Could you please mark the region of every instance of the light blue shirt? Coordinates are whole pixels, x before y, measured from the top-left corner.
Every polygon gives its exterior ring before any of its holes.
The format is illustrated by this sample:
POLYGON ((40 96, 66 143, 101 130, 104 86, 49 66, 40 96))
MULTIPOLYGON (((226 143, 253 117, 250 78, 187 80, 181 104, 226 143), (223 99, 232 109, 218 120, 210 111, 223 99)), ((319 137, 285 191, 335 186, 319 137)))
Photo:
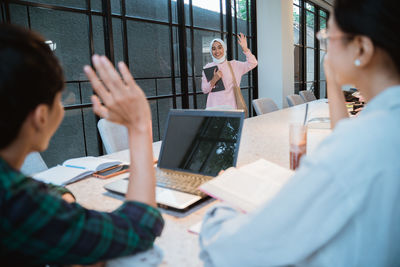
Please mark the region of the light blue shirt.
POLYGON ((228 207, 220 206, 212 208, 205 217, 200 235, 201 257, 206 266, 336 266, 400 266, 400 85, 387 89, 371 100, 358 117, 340 121, 330 136, 326 138, 311 156, 304 158, 299 169, 277 196, 252 214, 244 215, 228 207))

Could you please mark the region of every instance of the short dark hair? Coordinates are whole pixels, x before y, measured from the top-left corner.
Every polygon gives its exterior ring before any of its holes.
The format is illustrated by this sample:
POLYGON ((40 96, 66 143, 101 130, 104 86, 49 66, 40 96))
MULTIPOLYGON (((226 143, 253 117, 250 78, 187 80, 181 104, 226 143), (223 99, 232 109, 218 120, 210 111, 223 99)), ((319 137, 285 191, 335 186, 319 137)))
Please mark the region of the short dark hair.
POLYGON ((375 45, 387 52, 395 65, 398 73, 400 74, 400 27, 400 17, 398 12, 399 8, 399 2, 395 0, 335 0, 334 7, 334 16, 337 23, 341 30, 350 35, 363 35, 369 37, 375 45))
POLYGON ((51 108, 56 94, 62 90, 64 86, 64 77, 62 69, 57 59, 43 38, 39 35, 33 32, 8 24, 0 24, 0 128, 0 149, 7 147, 17 136, 23 123, 30 112, 36 108, 39 104, 48 104, 51 108))

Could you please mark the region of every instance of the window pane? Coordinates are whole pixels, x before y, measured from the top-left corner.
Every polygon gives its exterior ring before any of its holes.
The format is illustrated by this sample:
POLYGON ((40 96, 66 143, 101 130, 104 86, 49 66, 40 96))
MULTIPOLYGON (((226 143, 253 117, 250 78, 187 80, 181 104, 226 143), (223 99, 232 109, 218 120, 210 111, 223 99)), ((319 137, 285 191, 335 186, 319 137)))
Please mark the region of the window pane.
POLYGON ((220 1, 210 0, 192 0, 193 12, 193 20, 194 26, 210 29, 220 30, 220 1))
POLYGON ((300 5, 299 0, 293 0, 293 3, 297 5, 300 5))
MULTIPOLYGON (((111 0, 111 11, 113 14, 117 14, 120 15, 121 13, 121 0, 111 0)), ((129 0, 126 2, 130 1, 132 0, 129 0)), ((122 0, 125 1, 127 0, 122 0)))
POLYGON ((314 82, 310 83, 307 83, 306 86, 306 90, 312 91, 314 94, 314 87, 315 89, 314 82))
POLYGON ((122 23, 121 19, 113 18, 112 19, 113 36, 114 52, 114 56, 115 62, 124 61, 124 57, 123 52, 124 54, 123 39, 123 35, 124 37, 122 23))
POLYGON ((307 11, 306 14, 306 26, 307 32, 306 37, 307 43, 305 44, 309 47, 314 47, 315 29, 314 18, 314 14, 311 14, 313 13, 307 11))
POLYGON ((326 81, 321 81, 320 84, 320 98, 325 98, 327 97, 326 90, 326 81))
POLYGON ((20 5, 9 4, 10 15, 10 19, 11 23, 17 25, 27 28, 29 28, 28 18, 27 11, 27 7, 20 5))
POLYGON ((129 16, 139 17, 142 18, 153 19, 163 21, 168 21, 168 0, 149 1, 137 0, 125 0, 126 6, 126 14, 129 16))
POLYGON ((83 133, 82 114, 80 109, 73 110, 66 110, 64 118, 60 126, 50 141, 48 149, 42 153, 43 157, 49 168, 50 167, 54 166, 70 158, 79 157, 85 154, 85 146, 83 133))
POLYGON ((137 84, 141 87, 147 97, 155 96, 157 95, 156 90, 156 79, 136 79, 137 84))
POLYGON ((131 21, 127 21, 127 29, 129 53, 129 64, 135 78, 166 77, 171 76, 170 47, 169 26, 143 22, 131 21), (138 36, 140 36, 140 40, 138 40, 138 36))
POLYGON ((235 10, 237 10, 237 5, 236 7, 234 1, 236 0, 231 0, 231 6, 232 22, 232 31, 234 35, 236 33, 235 22, 236 24, 235 14, 235 10))
POLYGON ((204 109, 206 108, 206 104, 207 96, 206 94, 200 94, 198 95, 197 96, 197 108, 200 109, 204 109))
POLYGON ((101 12, 102 10, 102 0, 91 0, 91 10, 93 11, 97 11, 101 12))
POLYGON ((39 8, 32 7, 34 8, 30 8, 31 28, 39 32, 48 40, 52 40, 56 45, 55 54, 61 62, 63 67, 65 76, 67 81, 78 80, 85 80, 87 79, 82 70, 82 67, 90 62, 89 47, 88 17, 84 14, 62 11, 39 8))
POLYGON ((314 5, 307 3, 305 5, 306 9, 311 11, 315 11, 315 9, 314 5))
POLYGON ((99 16, 95 16, 93 15, 92 17, 93 37, 94 53, 102 55, 105 54, 104 34, 104 30, 103 32, 104 27, 103 22, 104 22, 103 17, 99 16))
POLYGON ((168 98, 164 99, 158 99, 157 102, 157 113, 153 113, 156 114, 157 114, 160 132, 160 139, 163 138, 165 129, 166 120, 170 109, 173 108, 173 99, 171 98, 168 98))
POLYGON ((320 30, 323 29, 327 28, 326 21, 326 19, 322 18, 320 18, 320 30))
POLYGON ((295 83, 295 94, 299 94, 299 92, 301 88, 301 84, 299 83, 295 83))
POLYGON ((78 8, 87 8, 86 3, 86 1, 78 0, 29 0, 29 2, 45 4, 61 6, 67 7, 78 8))
POLYGON ((237 4, 237 23, 238 33, 242 33, 247 36, 248 35, 247 28, 247 13, 246 0, 236 0, 237 4))
POLYGON ((325 19, 327 17, 327 13, 325 11, 321 10, 319 12, 320 16, 324 17, 325 19))
POLYGON ((300 28, 301 30, 300 23, 300 18, 301 14, 300 12, 300 8, 296 6, 294 6, 293 9, 293 20, 294 38, 294 42, 295 44, 299 44, 300 42, 300 28))
POLYGON ((295 82, 300 82, 301 80, 300 67, 301 69, 300 60, 300 54, 301 48, 297 46, 294 46, 294 68, 295 82))
POLYGON ((79 89, 79 87, 78 83, 66 83, 65 86, 65 88, 62 93, 62 102, 64 106, 68 106, 77 104, 81 104, 79 89))
POLYGON ((156 95, 171 95, 172 93, 172 79, 170 78, 164 78, 162 79, 156 79, 156 95))
POLYGON ((314 69, 314 49, 307 49, 306 53, 307 71, 306 69, 307 76, 306 74, 307 81, 313 81, 315 80, 314 69))
POLYGON ((323 65, 325 54, 326 54, 325 51, 320 50, 320 69, 319 80, 323 80, 327 79, 325 77, 324 67, 323 65))

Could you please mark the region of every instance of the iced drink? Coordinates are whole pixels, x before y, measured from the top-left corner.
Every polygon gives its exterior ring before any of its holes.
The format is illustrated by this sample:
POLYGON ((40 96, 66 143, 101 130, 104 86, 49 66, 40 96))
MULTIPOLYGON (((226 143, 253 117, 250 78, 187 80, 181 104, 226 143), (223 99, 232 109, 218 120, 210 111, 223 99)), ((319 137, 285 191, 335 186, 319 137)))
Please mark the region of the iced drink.
POLYGON ((290 124, 289 129, 289 134, 290 156, 290 169, 294 170, 298 168, 300 161, 301 157, 306 154, 307 146, 307 127, 301 124, 290 124))

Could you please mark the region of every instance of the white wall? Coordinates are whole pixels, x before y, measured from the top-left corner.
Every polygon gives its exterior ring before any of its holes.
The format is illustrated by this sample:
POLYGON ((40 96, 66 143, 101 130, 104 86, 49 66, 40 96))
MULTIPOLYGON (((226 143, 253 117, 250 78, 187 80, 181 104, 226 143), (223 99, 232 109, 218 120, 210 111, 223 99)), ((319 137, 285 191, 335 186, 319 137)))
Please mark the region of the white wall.
MULTIPOLYGON (((257 22, 258 72, 258 80, 259 98, 268 97, 273 99, 280 108, 287 107, 286 96, 294 93, 294 43, 293 20, 293 0, 257 0, 257 22)), ((332 8, 326 1, 318 0, 310 0, 313 2, 329 10, 332 8)))
POLYGON ((272 98, 280 108, 287 107, 286 96, 294 93, 294 74, 293 17, 293 4, 292 0, 259 0, 257 3, 257 26, 258 66, 258 85, 260 98, 267 97, 272 98))

